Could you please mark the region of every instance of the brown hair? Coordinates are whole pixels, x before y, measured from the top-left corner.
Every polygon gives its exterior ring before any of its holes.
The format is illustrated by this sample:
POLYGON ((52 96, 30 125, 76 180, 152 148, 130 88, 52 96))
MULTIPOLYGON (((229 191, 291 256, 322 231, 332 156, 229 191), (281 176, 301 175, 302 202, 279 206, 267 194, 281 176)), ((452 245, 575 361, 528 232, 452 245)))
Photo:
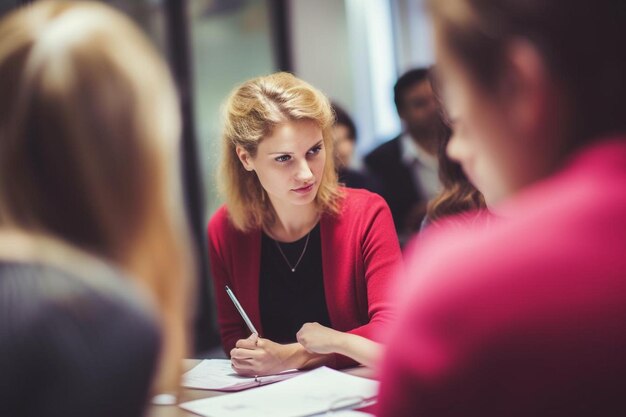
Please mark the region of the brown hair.
POLYGON ((290 121, 303 120, 310 120, 316 123, 322 131, 326 160, 323 174, 315 201, 320 211, 335 214, 339 212, 340 193, 333 161, 333 146, 332 129, 334 118, 328 99, 319 91, 307 83, 288 73, 282 72, 252 79, 239 86, 232 92, 225 105, 225 124, 222 138, 223 152, 221 167, 222 189, 231 220, 237 229, 246 231, 272 225, 276 218, 275 212, 255 173, 245 170, 236 153, 236 147, 240 146, 255 158, 259 143, 272 132, 277 125, 290 121))
POLYGON ((447 147, 452 135, 451 123, 443 99, 441 81, 438 75, 437 68, 433 67, 429 73, 429 79, 435 95, 440 104, 440 119, 438 137, 439 141, 437 154, 438 160, 438 172, 440 181, 443 188, 440 193, 427 203, 426 218, 429 224, 433 223, 442 218, 466 212, 486 209, 486 204, 483 195, 473 186, 464 173, 460 164, 450 159, 447 154, 447 147))
POLYGON ((453 215, 477 210, 486 209, 486 204, 482 195, 469 181, 459 164, 453 161, 447 156, 446 149, 451 136, 450 128, 446 126, 442 126, 440 134, 440 141, 438 150, 439 178, 443 188, 441 192, 428 203, 426 215, 428 223, 433 223, 442 218, 453 215))
POLYGON ((449 49, 465 66, 473 78, 484 88, 493 90, 498 86, 506 64, 505 56, 507 45, 513 39, 520 38, 529 41, 539 50, 555 82, 562 87, 567 103, 567 134, 572 145, 589 140, 600 135, 624 131, 626 127, 626 108, 623 103, 626 92, 626 56, 619 42, 626 38, 626 10, 622 1, 608 0, 571 0, 566 2, 550 0, 449 0, 443 1, 429 0, 428 4, 433 16, 436 29, 449 49))
POLYGON ((0 206, 0 226, 55 238, 114 263, 130 273, 150 294, 158 307, 165 334, 160 373, 154 388, 172 390, 178 386, 180 362, 185 353, 185 292, 189 283, 188 237, 179 202, 181 198, 177 153, 180 124, 174 87, 167 69, 150 44, 129 19, 105 5, 88 2, 42 1, 9 14, 0 24, 0 206))

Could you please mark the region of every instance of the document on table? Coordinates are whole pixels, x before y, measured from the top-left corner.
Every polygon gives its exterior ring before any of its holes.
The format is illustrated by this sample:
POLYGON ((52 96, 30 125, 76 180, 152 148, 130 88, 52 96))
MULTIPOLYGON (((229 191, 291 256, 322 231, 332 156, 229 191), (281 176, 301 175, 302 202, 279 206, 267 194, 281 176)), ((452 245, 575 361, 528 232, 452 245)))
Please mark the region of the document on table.
POLYGON ((218 359, 205 360, 183 375, 182 382, 182 386, 188 388, 212 390, 225 391, 236 391, 268 384, 290 378, 303 373, 296 370, 286 371, 278 374, 258 377, 244 377, 239 375, 232 369, 230 360, 218 359))
POLYGON ((294 417, 309 416, 333 410, 346 409, 362 406, 365 401, 372 401, 376 397, 378 389, 378 382, 336 371, 326 367, 322 367, 275 384, 244 392, 192 401, 180 404, 182 409, 207 417, 256 417, 264 415, 275 417, 294 417))

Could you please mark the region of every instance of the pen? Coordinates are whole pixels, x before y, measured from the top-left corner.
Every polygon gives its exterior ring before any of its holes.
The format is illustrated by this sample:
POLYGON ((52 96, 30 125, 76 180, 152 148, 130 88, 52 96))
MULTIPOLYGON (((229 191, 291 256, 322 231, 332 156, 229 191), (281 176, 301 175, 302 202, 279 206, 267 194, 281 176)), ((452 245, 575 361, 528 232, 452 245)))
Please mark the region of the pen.
POLYGON ((225 287, 226 291, 229 296, 249 329, 252 333, 256 333, 258 336, 258 332, 252 323, 248 316, 239 302, 230 288, 226 285, 225 287))

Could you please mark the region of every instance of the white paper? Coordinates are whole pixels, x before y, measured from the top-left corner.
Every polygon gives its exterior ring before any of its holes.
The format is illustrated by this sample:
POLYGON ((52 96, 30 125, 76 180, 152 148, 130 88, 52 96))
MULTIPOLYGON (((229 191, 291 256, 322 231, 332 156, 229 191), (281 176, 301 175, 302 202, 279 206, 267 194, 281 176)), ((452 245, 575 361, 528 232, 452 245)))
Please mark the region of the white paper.
POLYGON ((275 382, 290 378, 302 373, 295 370, 282 372, 283 373, 255 378, 239 376, 232 368, 230 360, 224 359, 212 359, 210 360, 205 360, 183 375, 182 382, 182 386, 188 388, 214 390, 222 390, 227 391, 244 389, 275 382))
POLYGON ((265 415, 275 417, 296 417, 313 415, 336 409, 360 406, 364 400, 373 398, 377 395, 378 387, 378 381, 361 378, 327 368, 322 367, 281 382, 249 391, 192 401, 179 405, 184 409, 194 413, 209 417, 256 417, 265 415))

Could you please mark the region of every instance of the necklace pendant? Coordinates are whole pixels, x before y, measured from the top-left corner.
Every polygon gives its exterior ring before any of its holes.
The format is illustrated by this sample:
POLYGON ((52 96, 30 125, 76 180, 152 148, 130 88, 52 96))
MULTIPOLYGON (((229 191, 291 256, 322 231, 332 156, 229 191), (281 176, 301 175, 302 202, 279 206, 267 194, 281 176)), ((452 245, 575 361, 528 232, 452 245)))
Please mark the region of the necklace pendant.
POLYGON ((309 232, 306 239, 304 247, 295 265, 292 267, 289 261, 283 251, 278 241, 274 240, 275 243, 278 250, 288 266, 291 270, 292 273, 295 273, 295 271, 303 257, 306 251, 308 245, 311 232, 309 232))

